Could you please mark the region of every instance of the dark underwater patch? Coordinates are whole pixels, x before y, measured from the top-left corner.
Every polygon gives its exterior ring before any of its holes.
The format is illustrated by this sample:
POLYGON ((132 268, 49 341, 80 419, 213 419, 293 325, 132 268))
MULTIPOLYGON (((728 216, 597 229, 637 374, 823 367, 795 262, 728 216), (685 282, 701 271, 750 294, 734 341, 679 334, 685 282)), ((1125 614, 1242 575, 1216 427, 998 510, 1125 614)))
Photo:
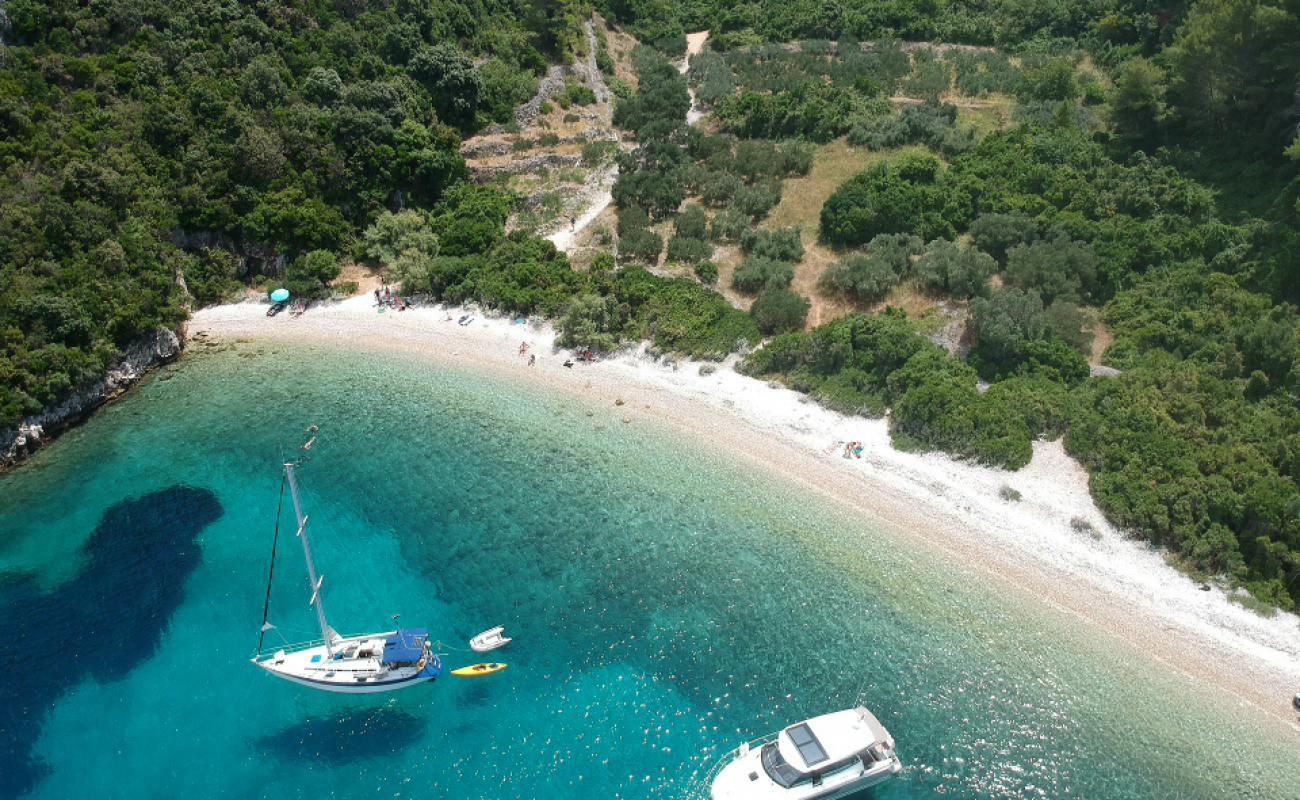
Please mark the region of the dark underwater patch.
POLYGON ((332 766, 345 766, 353 762, 392 755, 423 736, 425 721, 403 710, 386 707, 349 709, 328 716, 309 718, 257 739, 254 743, 255 750, 286 760, 302 760, 319 761, 332 766))
POLYGON ((202 560, 197 535, 224 513, 215 495, 208 490, 178 485, 109 507, 83 548, 83 565, 76 577, 50 592, 41 592, 31 578, 10 578, 0 582, 0 628, 20 645, 0 650, 0 796, 11 797, 28 792, 49 769, 31 754, 45 716, 62 694, 89 676, 103 683, 120 680, 153 655, 172 616, 183 599, 186 580, 202 560))

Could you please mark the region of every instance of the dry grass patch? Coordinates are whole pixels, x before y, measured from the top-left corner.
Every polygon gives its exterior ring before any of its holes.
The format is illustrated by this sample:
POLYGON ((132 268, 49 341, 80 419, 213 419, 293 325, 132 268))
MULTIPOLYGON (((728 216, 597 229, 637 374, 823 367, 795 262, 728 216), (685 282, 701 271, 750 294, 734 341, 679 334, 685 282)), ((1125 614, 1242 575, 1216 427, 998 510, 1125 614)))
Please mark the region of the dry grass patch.
POLYGON ((979 139, 990 133, 1011 128, 1014 124, 1014 112, 1016 105, 1015 99, 1007 95, 992 95, 985 98, 954 98, 949 101, 958 108, 957 126, 961 128, 972 128, 979 139))
POLYGON ((634 37, 611 26, 604 18, 597 14, 594 17, 597 27, 604 32, 607 44, 607 51, 615 63, 615 77, 626 82, 635 90, 638 86, 638 80, 631 63, 631 51, 637 46, 638 42, 634 37))
POLYGON ((1091 322, 1091 329, 1094 336, 1091 351, 1088 358, 1090 365, 1097 366, 1103 364, 1102 360, 1106 351, 1114 341, 1114 337, 1101 319, 1099 309, 1080 309, 1087 314, 1091 322))
POLYGON ((732 279, 736 270, 743 260, 743 256, 738 245, 730 244, 715 245, 713 261, 718 265, 718 280, 714 289, 736 308, 747 311, 752 304, 753 298, 738 293, 731 287, 732 279))
POLYGON ((817 283, 825 271, 840 257, 828 248, 814 242, 810 245, 805 239, 805 256, 797 268, 795 277, 791 285, 793 290, 809 299, 810 307, 805 326, 808 330, 852 313, 856 310, 853 303, 842 298, 820 294, 817 283))
POLYGON ((356 285, 355 294, 370 294, 382 287, 384 270, 352 262, 342 264, 340 275, 330 283, 331 287, 336 287, 351 283, 356 285))
POLYGON ((930 315, 940 302, 919 290, 909 281, 905 280, 892 288, 883 300, 870 308, 871 312, 878 312, 890 307, 904 310, 910 319, 918 319, 930 315))

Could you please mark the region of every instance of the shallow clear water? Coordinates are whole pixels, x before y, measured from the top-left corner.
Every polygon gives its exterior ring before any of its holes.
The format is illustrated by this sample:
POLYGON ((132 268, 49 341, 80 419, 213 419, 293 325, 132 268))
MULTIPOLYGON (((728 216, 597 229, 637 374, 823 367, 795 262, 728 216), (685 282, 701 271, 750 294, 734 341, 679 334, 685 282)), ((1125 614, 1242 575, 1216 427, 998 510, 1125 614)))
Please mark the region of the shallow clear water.
MULTIPOLYGON (((389 354, 359 355, 321 347, 243 343, 235 351, 191 356, 0 481, 0 623, 20 638, 0 659, 0 698, 29 697, 0 714, 0 796, 237 797, 681 798, 712 753, 805 717, 852 705, 860 694, 895 735, 908 770, 874 797, 1300 798, 1300 765, 1294 741, 1255 715, 985 577, 892 533, 646 422, 621 424, 622 411, 389 354), (291 455, 311 422, 323 431, 301 476, 332 623, 343 633, 382 629, 395 612, 447 643, 450 668, 483 659, 461 651, 472 633, 502 623, 517 641, 494 655, 511 666, 491 679, 440 681, 389 695, 350 698, 314 692, 265 676, 246 662, 257 641, 283 456, 291 455)), ((277 569, 271 617, 290 638, 314 638, 302 561, 289 530, 277 569)))

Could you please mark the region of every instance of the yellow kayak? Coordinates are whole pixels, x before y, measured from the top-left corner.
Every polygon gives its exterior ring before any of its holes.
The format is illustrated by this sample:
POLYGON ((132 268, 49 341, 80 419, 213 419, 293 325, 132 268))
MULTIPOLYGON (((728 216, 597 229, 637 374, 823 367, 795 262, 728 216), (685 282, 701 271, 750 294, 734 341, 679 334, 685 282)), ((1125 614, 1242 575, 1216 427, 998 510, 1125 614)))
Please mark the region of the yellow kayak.
POLYGON ((478 677, 493 674, 501 671, 507 668, 507 665, 502 663, 489 663, 485 664, 478 664, 457 669, 452 671, 451 674, 460 677, 478 677))

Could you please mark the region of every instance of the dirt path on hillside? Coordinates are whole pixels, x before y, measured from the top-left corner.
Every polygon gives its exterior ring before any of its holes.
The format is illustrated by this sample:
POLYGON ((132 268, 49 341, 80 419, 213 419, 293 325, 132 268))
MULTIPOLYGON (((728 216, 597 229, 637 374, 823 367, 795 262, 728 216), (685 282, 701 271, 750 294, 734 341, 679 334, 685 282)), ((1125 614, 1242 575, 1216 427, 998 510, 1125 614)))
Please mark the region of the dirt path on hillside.
MULTIPOLYGON (((689 70, 691 58, 701 52, 709 37, 709 30, 686 34, 687 47, 684 58, 678 65, 679 73, 686 74, 689 70)), ((686 120, 688 125, 694 125, 705 115, 698 102, 695 91, 688 83, 688 93, 690 97, 690 106, 687 113, 686 120)))
MULTIPOLYGON (((618 175, 617 161, 595 170, 590 173, 580 192, 582 199, 579 212, 572 214, 569 219, 560 220, 560 227, 546 237, 561 251, 567 253, 573 252, 578 234, 585 230, 612 203, 612 189, 618 175)), ((594 92, 606 115, 605 124, 612 130, 612 111, 614 99, 603 74, 596 63, 598 44, 594 24, 590 19, 583 23, 588 45, 586 57, 574 65, 573 69, 594 92)), ((621 148, 621 139, 614 133, 615 141, 619 141, 621 148)))

